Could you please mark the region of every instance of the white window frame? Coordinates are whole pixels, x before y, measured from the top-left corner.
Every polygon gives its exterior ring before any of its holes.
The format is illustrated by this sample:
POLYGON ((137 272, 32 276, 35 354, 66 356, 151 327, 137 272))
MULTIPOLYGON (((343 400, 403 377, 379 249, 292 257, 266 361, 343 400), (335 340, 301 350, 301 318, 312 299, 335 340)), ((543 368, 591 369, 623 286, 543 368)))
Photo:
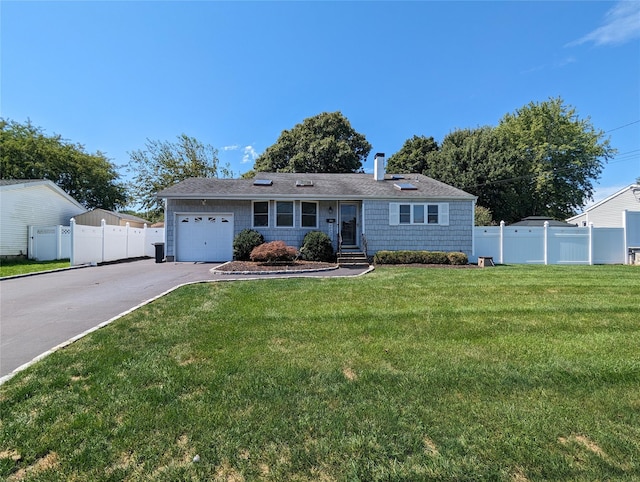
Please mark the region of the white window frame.
POLYGON ((275 201, 275 227, 280 228, 295 228, 295 202, 287 200, 281 200, 279 201, 275 201), (278 205, 287 203, 285 204, 291 204, 291 224, 283 225, 279 224, 279 218, 278 205))
POLYGON ((300 227, 306 229, 318 229, 319 221, 319 203, 316 201, 300 201, 300 227), (304 213, 303 204, 311 204, 315 205, 315 224, 311 226, 304 226, 303 221, 305 217, 310 215, 304 213))
POLYGON ((393 225, 410 226, 408 225, 421 226, 449 226, 449 203, 422 203, 398 202, 389 204, 389 224, 393 225), (429 222, 429 208, 437 207, 437 222, 429 222), (422 222, 416 222, 415 215, 416 205, 423 208, 422 222), (401 217, 406 219, 406 212, 401 215, 401 210, 406 210, 406 208, 402 209, 401 206, 409 206, 409 223, 404 220, 401 223, 401 217))
MULTIPOLYGON (((268 201, 252 201, 252 227, 257 229, 262 228, 267 228, 270 226, 271 214, 271 209, 270 202, 268 201), (255 207, 256 203, 266 203, 267 205, 267 224, 265 225, 256 225, 255 222, 255 214, 256 216, 255 207)), ((264 216, 264 213, 259 213, 259 215, 264 216)))

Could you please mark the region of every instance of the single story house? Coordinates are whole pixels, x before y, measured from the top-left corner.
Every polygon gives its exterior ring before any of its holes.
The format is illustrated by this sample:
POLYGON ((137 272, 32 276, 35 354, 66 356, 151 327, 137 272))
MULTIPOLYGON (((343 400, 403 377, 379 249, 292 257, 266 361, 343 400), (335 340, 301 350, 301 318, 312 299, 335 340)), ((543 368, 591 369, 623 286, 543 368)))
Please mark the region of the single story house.
POLYGON ((50 180, 0 180, 0 256, 7 257, 26 256, 28 252, 28 240, 29 226, 42 226, 69 225, 70 219, 87 209, 50 180))
POLYGON ((623 211, 640 211, 640 184, 631 184, 610 196, 590 206, 582 213, 567 219, 567 222, 581 226, 587 226, 592 223, 596 227, 623 227, 623 211))
POLYGON ((124 226, 128 223, 130 227, 137 228, 143 228, 145 224, 150 225, 149 221, 133 215, 115 212, 98 208, 80 214, 74 217, 76 224, 90 226, 101 226, 101 221, 104 219, 107 225, 124 226))
POLYGON ((412 250, 457 251, 472 255, 474 219, 476 197, 456 188, 420 174, 384 175, 384 154, 376 154, 374 175, 359 173, 336 174, 300 173, 259 173, 252 179, 190 178, 157 193, 165 201, 165 254, 168 261, 227 261, 233 258, 233 238, 243 229, 253 229, 261 233, 267 241, 281 240, 298 249, 308 231, 322 231, 330 237, 336 250, 363 250, 370 256, 381 250, 412 250))

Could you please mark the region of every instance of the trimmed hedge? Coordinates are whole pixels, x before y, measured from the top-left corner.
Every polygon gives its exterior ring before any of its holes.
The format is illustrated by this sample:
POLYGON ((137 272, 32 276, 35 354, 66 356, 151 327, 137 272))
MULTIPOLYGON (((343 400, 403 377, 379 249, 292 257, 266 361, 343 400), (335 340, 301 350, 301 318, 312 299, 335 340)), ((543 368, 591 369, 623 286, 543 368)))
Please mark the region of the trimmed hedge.
POLYGON ((233 242, 233 249, 234 259, 241 261, 246 261, 250 260, 250 256, 253 249, 264 243, 264 238, 262 234, 254 230, 248 229, 244 229, 237 234, 233 242))
POLYGON ((309 261, 330 262, 335 261, 335 256, 330 238, 327 234, 319 231, 310 231, 304 236, 303 243, 300 251, 302 258, 309 261))
POLYGON ((457 252, 450 252, 448 253, 436 251, 417 251, 402 250, 398 251, 379 251, 374 255, 374 264, 442 264, 463 265, 468 264, 468 258, 465 253, 457 252))

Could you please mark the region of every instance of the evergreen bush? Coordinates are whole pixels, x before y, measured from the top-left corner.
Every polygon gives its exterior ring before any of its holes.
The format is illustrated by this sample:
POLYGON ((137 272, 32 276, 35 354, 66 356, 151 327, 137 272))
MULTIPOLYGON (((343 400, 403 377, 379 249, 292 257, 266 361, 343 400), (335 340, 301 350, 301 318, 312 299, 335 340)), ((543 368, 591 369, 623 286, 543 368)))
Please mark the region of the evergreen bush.
POLYGON ((468 259, 467 255, 461 252, 450 252, 446 254, 451 265, 464 265, 468 264, 468 259))
POLYGON ((253 249, 264 243, 264 238, 262 234, 254 230, 248 229, 244 229, 235 236, 233 243, 233 249, 234 259, 241 261, 246 261, 250 260, 250 255, 253 249))
POLYGON ((379 251, 374 255, 374 264, 442 264, 463 265, 468 263, 468 258, 464 253, 458 252, 422 251, 398 250, 400 251, 379 251))
POLYGON ((310 231, 304 236, 303 243, 300 251, 303 259, 310 261, 329 262, 334 261, 335 257, 331 240, 327 234, 319 231, 310 231))

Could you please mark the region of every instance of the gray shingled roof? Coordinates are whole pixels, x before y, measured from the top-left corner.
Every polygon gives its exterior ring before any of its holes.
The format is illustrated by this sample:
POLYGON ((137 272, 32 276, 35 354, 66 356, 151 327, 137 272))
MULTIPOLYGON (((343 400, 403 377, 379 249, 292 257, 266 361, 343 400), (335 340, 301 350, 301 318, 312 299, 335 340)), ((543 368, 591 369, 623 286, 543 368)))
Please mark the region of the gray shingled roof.
POLYGON ((476 197, 459 189, 420 174, 403 174, 401 179, 386 175, 384 181, 376 181, 372 174, 268 173, 257 173, 254 179, 189 178, 161 191, 156 195, 160 198, 175 199, 215 198, 220 199, 266 199, 281 198, 304 199, 333 199, 350 200, 373 199, 443 199, 472 200, 476 197), (271 180, 273 185, 254 185, 254 180, 271 180), (402 190, 396 186, 403 183, 409 183, 416 189, 402 190), (297 186, 295 181, 309 181, 313 186, 297 186))

